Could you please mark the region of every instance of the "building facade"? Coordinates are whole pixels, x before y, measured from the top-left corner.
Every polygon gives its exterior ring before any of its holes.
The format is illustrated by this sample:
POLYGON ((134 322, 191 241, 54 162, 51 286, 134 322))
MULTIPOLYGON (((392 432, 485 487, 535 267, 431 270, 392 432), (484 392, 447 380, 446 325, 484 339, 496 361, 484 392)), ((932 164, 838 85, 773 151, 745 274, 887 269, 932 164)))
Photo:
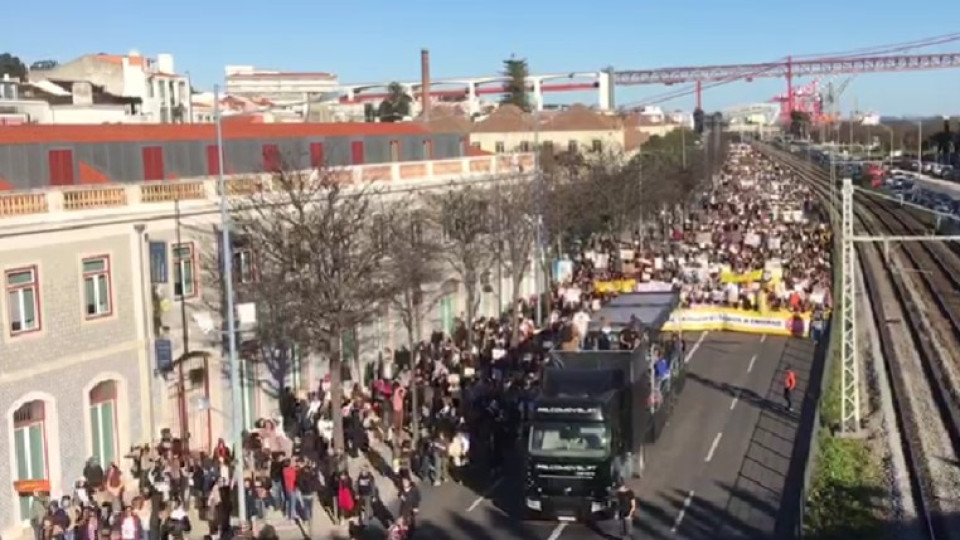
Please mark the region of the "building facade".
MULTIPOLYGON (((216 175, 220 167, 215 125, 123 126, 11 126, 0 131, 0 189, 32 189, 50 186, 94 185, 150 181, 154 182, 216 175)), ((254 124, 228 120, 222 125, 224 174, 254 174, 278 168, 306 169, 322 165, 339 166, 453 158, 465 155, 465 141, 460 134, 433 133, 415 124, 254 124)))
MULTIPOLYGON (((315 389, 327 371, 323 358, 290 356, 280 368, 249 342, 243 315, 240 326, 242 395, 235 399, 230 390, 221 329, 219 288, 213 281, 219 269, 217 191, 215 178, 197 178, 158 183, 143 182, 0 192, 0 265, 5 293, 0 299, 0 409, 4 414, 6 442, 0 445, 0 487, 0 534, 15 538, 28 525, 30 494, 17 489, 45 484, 54 496, 69 493, 87 458, 128 467, 125 456, 132 445, 155 440, 163 428, 187 440, 190 448, 209 449, 221 437, 229 437, 233 414, 241 414, 243 425, 277 413, 276 394, 283 385, 300 390, 315 389)), ((354 183, 377 182, 386 197, 398 197, 412 190, 448 189, 452 182, 487 183, 498 174, 532 166, 532 155, 481 157, 349 166, 341 168, 345 178, 354 183)), ((362 374, 365 364, 398 350, 407 340, 399 319, 386 309, 369 325, 355 329, 346 360, 352 374, 362 374)), ((454 278, 432 286, 438 301, 425 322, 422 336, 434 329, 452 330, 453 318, 464 312, 464 294, 454 278)), ((252 185, 262 185, 265 176, 228 175, 227 193, 244 193, 252 185)), ((250 262, 241 239, 236 241, 232 252, 241 292, 250 262)), ((493 286, 480 301, 483 313, 498 313, 504 302, 493 286)), ((526 280, 524 294, 532 293, 532 279, 526 280)))
POLYGON ((581 105, 573 105, 565 109, 531 114, 511 105, 503 105, 475 122, 456 114, 437 115, 425 124, 430 128, 442 133, 458 133, 467 138, 472 150, 485 153, 530 152, 538 142, 543 151, 598 153, 610 151, 629 153, 635 151, 651 136, 662 136, 683 125, 664 115, 636 114, 616 115, 590 109, 581 105))
POLYGON ((226 93, 243 97, 265 97, 275 99, 299 99, 306 100, 318 97, 328 96, 330 100, 336 100, 339 95, 339 81, 336 74, 321 72, 284 72, 273 70, 258 69, 253 66, 234 65, 225 67, 226 93))
MULTIPOLYGON (((112 95, 140 99, 140 106, 126 120, 132 123, 176 123, 189 122, 191 117, 191 90, 189 77, 176 73, 173 55, 159 53, 156 58, 149 58, 136 51, 131 51, 126 55, 100 54, 88 54, 48 69, 32 70, 28 75, 30 83, 47 80, 87 82, 103 88, 112 95)), ((94 123, 114 121, 104 119, 94 123)))

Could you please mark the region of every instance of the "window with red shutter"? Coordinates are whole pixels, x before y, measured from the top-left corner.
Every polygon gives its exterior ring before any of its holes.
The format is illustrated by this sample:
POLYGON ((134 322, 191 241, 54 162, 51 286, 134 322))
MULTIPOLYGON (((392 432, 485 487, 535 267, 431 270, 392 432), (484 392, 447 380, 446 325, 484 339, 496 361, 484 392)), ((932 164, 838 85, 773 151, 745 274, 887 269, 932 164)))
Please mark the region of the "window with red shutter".
POLYGON ((280 170, 281 166, 280 154, 278 145, 274 144, 263 144, 262 148, 263 168, 264 172, 276 172, 280 170))
POLYGON ((48 151, 49 184, 53 186, 64 186, 75 185, 73 152, 69 149, 59 149, 48 151))
POLYGON ((325 164, 324 147, 323 143, 315 142, 310 144, 310 150, 311 166, 314 168, 322 168, 325 164))
POLYGON ((142 147, 142 153, 143 175, 145 181, 160 181, 164 180, 165 176, 163 156, 163 149, 159 146, 142 147))
POLYGON ((353 141, 351 144, 351 160, 352 164, 356 165, 360 165, 364 164, 365 160, 364 149, 364 145, 363 141, 353 141))
POLYGON ((208 145, 206 148, 207 172, 208 175, 213 176, 218 175, 220 171, 218 145, 208 145))

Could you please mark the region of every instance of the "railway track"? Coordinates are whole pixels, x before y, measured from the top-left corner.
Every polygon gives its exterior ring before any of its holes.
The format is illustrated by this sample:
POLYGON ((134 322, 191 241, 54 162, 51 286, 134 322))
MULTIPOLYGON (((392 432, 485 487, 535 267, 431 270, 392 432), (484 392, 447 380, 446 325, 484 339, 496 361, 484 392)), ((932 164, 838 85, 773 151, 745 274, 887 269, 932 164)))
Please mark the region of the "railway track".
MULTIPOLYGON (((946 245, 932 242, 904 242, 884 244, 861 244, 856 248, 865 286, 870 297, 893 402, 899 438, 909 475, 912 509, 905 509, 903 516, 917 519, 915 530, 932 540, 960 539, 960 378, 960 257, 946 245)), ((870 235, 898 236, 929 235, 929 227, 891 203, 868 193, 865 197, 858 192, 855 202, 856 228, 870 235)), ((788 153, 767 147, 763 150, 772 158, 793 170, 829 201, 829 174, 821 168, 788 153)))

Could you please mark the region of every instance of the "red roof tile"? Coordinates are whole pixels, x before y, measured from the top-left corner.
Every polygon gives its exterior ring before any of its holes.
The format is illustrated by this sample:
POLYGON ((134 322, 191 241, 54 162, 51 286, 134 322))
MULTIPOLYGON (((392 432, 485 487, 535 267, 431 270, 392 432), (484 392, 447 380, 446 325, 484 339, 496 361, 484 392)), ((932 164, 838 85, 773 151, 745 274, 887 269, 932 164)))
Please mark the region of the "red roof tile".
POLYGON ((103 62, 117 65, 122 64, 123 58, 128 58, 130 66, 134 66, 147 67, 147 59, 142 56, 128 56, 120 55, 98 54, 95 55, 97 59, 103 62))

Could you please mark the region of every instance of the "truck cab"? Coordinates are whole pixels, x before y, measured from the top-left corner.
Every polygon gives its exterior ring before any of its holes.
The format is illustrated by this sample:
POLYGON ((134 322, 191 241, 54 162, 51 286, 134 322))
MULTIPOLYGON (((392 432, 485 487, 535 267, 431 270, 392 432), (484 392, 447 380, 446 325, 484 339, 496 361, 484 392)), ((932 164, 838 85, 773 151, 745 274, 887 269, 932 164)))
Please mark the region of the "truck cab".
POLYGON ((538 398, 530 416, 525 456, 525 505, 532 516, 574 520, 588 520, 612 510, 611 486, 615 484, 620 469, 618 465, 624 445, 621 423, 624 394, 616 388, 615 373, 578 370, 556 370, 545 384, 562 390, 538 398))

